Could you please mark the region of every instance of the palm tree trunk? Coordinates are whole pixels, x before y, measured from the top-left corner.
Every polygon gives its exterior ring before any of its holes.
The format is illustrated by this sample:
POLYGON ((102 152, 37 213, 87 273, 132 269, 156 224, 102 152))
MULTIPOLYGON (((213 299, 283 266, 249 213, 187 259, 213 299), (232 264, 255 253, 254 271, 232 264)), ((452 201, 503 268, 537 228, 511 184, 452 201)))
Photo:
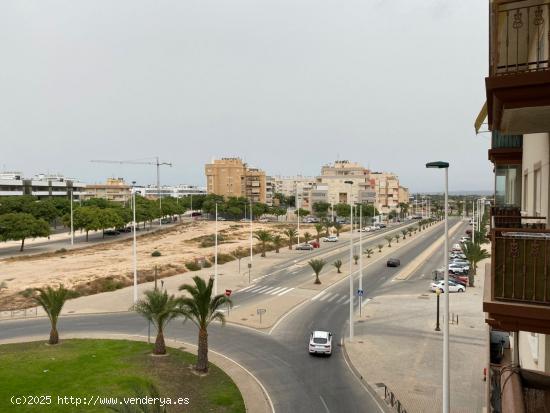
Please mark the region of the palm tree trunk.
POLYGON ((166 354, 166 349, 165 342, 162 329, 160 327, 157 334, 154 348, 153 353, 157 355, 161 355, 166 354))
POLYGON ((321 284, 321 283, 319 279, 319 275, 317 273, 316 275, 315 284, 321 284))
POLYGON ((262 243, 262 252, 261 257, 266 257, 266 247, 265 243, 262 243))
POLYGON ((24 247, 24 244, 25 238, 22 238, 22 242, 21 244, 20 251, 23 251, 24 247))
POLYGON ((59 343, 59 335, 56 327, 57 326, 52 324, 51 330, 50 333, 49 342, 47 342, 51 345, 54 345, 59 343))
POLYGON ((208 370, 208 334, 206 329, 201 328, 199 331, 198 347, 197 358, 197 364, 195 368, 197 371, 206 373, 208 370))

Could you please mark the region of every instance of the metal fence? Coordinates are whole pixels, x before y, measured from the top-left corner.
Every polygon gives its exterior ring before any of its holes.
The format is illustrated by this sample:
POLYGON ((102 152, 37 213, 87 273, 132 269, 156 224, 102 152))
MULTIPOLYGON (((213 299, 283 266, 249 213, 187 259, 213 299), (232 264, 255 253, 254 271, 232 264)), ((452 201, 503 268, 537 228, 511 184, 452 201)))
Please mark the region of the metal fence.
POLYGON ((16 309, 4 310, 0 311, 0 319, 21 318, 34 318, 38 316, 38 307, 31 308, 21 309, 16 309))

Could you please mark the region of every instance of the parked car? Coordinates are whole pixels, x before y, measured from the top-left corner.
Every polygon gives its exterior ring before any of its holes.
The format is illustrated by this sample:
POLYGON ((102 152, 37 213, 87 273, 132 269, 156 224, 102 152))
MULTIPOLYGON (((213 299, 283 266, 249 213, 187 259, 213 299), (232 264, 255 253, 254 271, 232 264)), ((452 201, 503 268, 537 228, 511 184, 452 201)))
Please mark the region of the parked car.
POLYGON ((400 260, 396 258, 389 258, 387 261, 387 267, 396 267, 400 266, 400 260))
POLYGON ((261 223, 266 223, 270 221, 266 218, 261 218, 257 221, 261 223))
POLYGON ((469 269, 464 268, 466 267, 453 266, 449 266, 449 272, 450 274, 463 275, 468 275, 469 271, 469 269))
POLYGON ((315 240, 311 240, 313 241, 309 241, 309 244, 314 248, 320 248, 320 244, 315 240))
POLYGON ((324 236, 323 241, 326 242, 336 242, 338 241, 338 237, 334 235, 329 235, 331 236, 325 237, 324 236))
POLYGON ((465 260, 466 258, 466 256, 462 253, 453 253, 449 254, 449 260, 458 259, 465 260))
MULTIPOLYGON (((449 292, 465 292, 466 287, 453 281, 449 280, 449 292)), ((444 286, 445 282, 444 281, 441 281, 437 282, 432 282, 430 286, 430 290, 435 293, 437 289, 441 290, 441 292, 445 292, 444 286)))
POLYGON ((242 222, 250 222, 250 219, 246 218, 243 218, 239 221, 242 222))
POLYGON ((376 224, 379 228, 386 228, 386 225, 383 223, 380 223, 376 224))
POLYGON ((313 331, 310 335, 309 344, 308 348, 309 354, 325 354, 330 356, 332 353, 332 333, 325 331, 313 331))
POLYGON ((116 231, 118 231, 120 233, 124 232, 125 233, 132 232, 132 227, 125 227, 123 228, 117 228, 116 231))
POLYGON ((307 243, 302 244, 298 245, 297 245, 295 249, 298 250, 313 250, 314 248, 311 244, 307 243))
POLYGON ((464 232, 468 235, 471 236, 472 232, 472 230, 468 229, 464 232))
POLYGON ((119 231, 115 230, 105 230, 104 233, 106 235, 112 236, 119 235, 120 233, 119 231))
POLYGON ((226 221, 226 218, 224 217, 218 216, 218 221, 226 221))

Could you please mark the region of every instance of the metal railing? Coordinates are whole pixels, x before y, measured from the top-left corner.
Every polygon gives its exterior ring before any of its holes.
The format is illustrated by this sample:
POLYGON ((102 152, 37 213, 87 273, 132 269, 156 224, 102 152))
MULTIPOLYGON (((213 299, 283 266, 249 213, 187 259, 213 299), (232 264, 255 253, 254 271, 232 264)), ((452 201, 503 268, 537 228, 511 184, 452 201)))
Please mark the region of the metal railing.
POLYGON ((491 208, 491 229, 497 230, 501 228, 526 229, 537 229, 544 230, 546 226, 546 218, 539 216, 521 216, 521 207, 509 206, 496 206, 491 208))
POLYGON ((501 5, 493 17, 492 27, 493 49, 493 61, 492 74, 497 75, 503 75, 522 72, 550 70, 550 32, 549 28, 550 4, 545 2, 534 5, 519 7, 514 7, 522 2, 501 5))
POLYGON ((34 307, 32 308, 18 309, 0 310, 0 319, 4 318, 19 318, 38 317, 37 313, 38 307, 34 307))
POLYGON ((495 300, 514 301, 524 302, 528 304, 550 305, 550 230, 538 229, 531 229, 495 228, 492 234, 492 295, 495 300))
POLYGON ((504 134, 497 130, 492 130, 491 149, 504 149, 517 148, 522 149, 523 145, 523 135, 514 135, 504 134))

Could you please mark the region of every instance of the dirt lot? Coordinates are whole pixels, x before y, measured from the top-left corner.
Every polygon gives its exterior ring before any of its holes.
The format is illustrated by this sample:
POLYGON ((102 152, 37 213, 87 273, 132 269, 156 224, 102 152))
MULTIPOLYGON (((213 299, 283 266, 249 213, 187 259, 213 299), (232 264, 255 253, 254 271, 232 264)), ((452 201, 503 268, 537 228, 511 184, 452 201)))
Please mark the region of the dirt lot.
MULTIPOLYGON (((0 260, 0 285, 3 281, 8 288, 0 290, 0 310, 14 309, 34 305, 29 298, 33 288, 61 284, 73 290, 75 295, 86 295, 118 289, 131 284, 133 279, 132 258, 132 243, 131 239, 70 251, 60 251, 32 256, 12 258, 0 260)), ((139 282, 151 281, 156 267, 159 279, 187 271, 186 264, 197 260, 205 259, 213 262, 214 249, 213 245, 214 223, 206 220, 187 223, 182 223, 172 228, 138 236, 137 251, 139 282), (162 255, 154 257, 150 254, 157 250, 162 255)), ((220 254, 232 254, 239 246, 248 251, 249 245, 249 224, 236 222, 218 222, 221 241, 219 248, 219 261, 234 259, 220 254)), ((288 226, 281 223, 254 223, 254 230, 265 229, 281 234, 288 226)), ((303 225, 300 233, 309 232, 314 235, 315 231, 311 225, 303 225)))

